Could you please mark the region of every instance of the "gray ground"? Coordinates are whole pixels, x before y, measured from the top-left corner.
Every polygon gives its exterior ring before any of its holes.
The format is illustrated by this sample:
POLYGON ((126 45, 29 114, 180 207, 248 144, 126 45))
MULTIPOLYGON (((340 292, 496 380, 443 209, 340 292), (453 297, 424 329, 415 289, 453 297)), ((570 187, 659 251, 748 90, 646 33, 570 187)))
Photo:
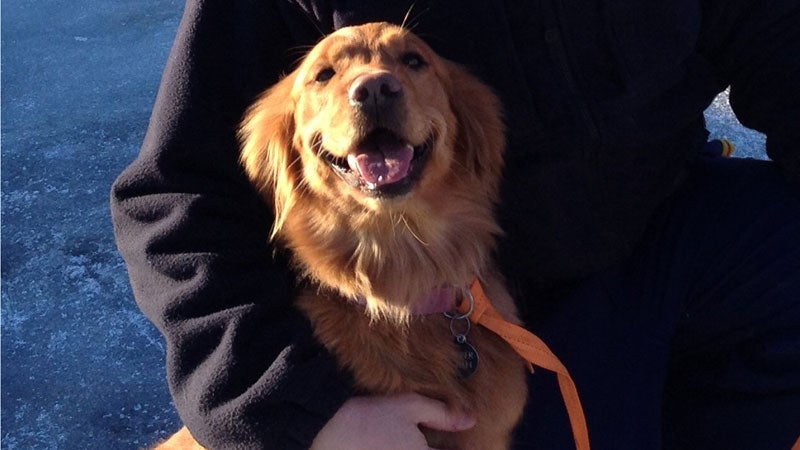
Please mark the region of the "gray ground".
POLYGON ((176 429, 179 421, 170 404, 163 373, 164 348, 159 334, 137 310, 129 289, 125 269, 114 244, 107 197, 114 177, 135 157, 144 134, 160 76, 184 5, 178 0, 15 0, 2 3, 2 429, 2 449, 110 449, 141 448, 157 439, 160 431, 176 429))
MULTIPOLYGON (((163 373, 164 346, 156 329, 138 312, 131 295, 124 266, 114 246, 107 196, 113 179, 136 155, 146 127, 158 83, 183 6, 179 0, 15 0, 2 3, 2 427, 2 449, 139 449, 178 427, 178 420, 170 403, 163 373)), ((741 128, 730 113, 724 94, 708 110, 707 117, 714 134, 737 141, 739 156, 764 157, 764 137, 741 128)))

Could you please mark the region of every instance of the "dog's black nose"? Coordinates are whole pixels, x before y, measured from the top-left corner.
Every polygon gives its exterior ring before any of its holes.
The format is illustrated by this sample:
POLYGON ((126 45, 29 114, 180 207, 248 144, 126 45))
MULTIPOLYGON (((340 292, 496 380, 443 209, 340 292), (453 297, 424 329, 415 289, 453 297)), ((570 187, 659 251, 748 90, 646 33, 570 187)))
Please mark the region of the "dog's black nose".
POLYGON ((403 96, 403 90, 401 82, 392 74, 383 72, 385 73, 372 73, 364 74, 356 78, 350 86, 348 93, 351 104, 355 106, 364 107, 382 107, 403 96))

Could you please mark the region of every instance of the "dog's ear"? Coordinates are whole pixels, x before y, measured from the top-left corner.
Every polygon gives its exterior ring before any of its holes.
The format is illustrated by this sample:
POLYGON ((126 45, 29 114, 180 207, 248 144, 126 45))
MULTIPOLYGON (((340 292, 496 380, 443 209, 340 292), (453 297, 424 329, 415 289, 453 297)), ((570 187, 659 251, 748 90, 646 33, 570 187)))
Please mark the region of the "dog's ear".
POLYGON ((449 82, 447 87, 451 106, 456 116, 458 129, 456 141, 456 150, 464 158, 463 162, 469 173, 479 178, 480 184, 490 190, 490 195, 496 197, 503 164, 503 155, 505 147, 505 138, 500 101, 491 89, 462 67, 454 63, 448 62, 449 82))
POLYGON ((284 78, 264 93, 250 108, 245 115, 239 134, 242 145, 241 161, 249 178, 259 191, 266 195, 271 195, 274 203, 275 217, 272 233, 273 238, 279 231, 294 200, 293 194, 300 175, 300 165, 295 163, 300 155, 294 150, 293 139, 295 130, 294 117, 294 102, 291 96, 292 87, 294 83, 295 72, 284 78))

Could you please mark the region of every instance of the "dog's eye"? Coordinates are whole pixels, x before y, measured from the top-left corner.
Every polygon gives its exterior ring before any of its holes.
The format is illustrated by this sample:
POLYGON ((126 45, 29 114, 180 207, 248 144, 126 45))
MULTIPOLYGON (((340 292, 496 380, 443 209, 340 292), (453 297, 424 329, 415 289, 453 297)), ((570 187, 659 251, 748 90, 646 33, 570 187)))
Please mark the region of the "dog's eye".
POLYGON ((402 55, 401 59, 402 63, 408 67, 413 70, 419 70, 423 68, 427 65, 426 61, 422 57, 422 56, 415 52, 409 52, 402 55))
POLYGON ((319 83, 324 83, 331 79, 336 73, 334 69, 330 67, 326 67, 318 72, 317 73, 314 80, 319 83))

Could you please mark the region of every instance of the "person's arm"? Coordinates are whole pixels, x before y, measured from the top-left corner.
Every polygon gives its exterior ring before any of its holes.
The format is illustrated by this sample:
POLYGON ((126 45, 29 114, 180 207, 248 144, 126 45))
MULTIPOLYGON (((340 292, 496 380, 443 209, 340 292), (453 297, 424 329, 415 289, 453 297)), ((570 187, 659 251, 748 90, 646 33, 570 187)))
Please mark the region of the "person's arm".
POLYGON ((707 23, 704 54, 718 69, 721 75, 731 86, 730 99, 732 108, 740 121, 746 126, 767 134, 767 153, 781 168, 788 178, 800 184, 800 90, 800 3, 795 0, 777 0, 769 1, 747 0, 725 1, 708 2, 704 11, 704 19, 707 23))
POLYGON ((248 183, 239 164, 236 130, 244 110, 260 91, 276 80, 298 55, 290 53, 293 43, 276 7, 267 2, 189 1, 163 78, 148 132, 139 156, 113 184, 112 211, 118 245, 126 261, 137 304, 166 337, 168 382, 181 418, 201 444, 211 448, 308 448, 319 430, 351 395, 352 383, 348 375, 338 370, 334 358, 314 340, 307 320, 291 306, 294 277, 268 244, 272 214, 248 183))

